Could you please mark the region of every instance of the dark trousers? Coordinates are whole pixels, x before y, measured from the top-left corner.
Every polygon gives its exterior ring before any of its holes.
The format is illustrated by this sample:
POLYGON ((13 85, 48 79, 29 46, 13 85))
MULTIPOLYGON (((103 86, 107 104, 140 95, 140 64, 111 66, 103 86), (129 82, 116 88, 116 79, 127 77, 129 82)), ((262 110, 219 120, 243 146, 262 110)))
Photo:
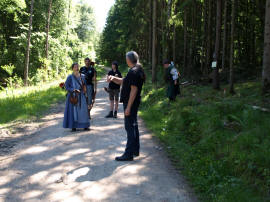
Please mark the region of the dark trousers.
MULTIPOLYGON (((139 134, 137 118, 138 107, 132 107, 130 116, 125 116, 124 120, 125 124, 125 129, 127 133, 127 140, 125 152, 125 155, 129 156, 133 156, 134 153, 138 153, 140 149, 140 145, 139 134)), ((124 104, 124 110, 125 110, 127 105, 124 104)))

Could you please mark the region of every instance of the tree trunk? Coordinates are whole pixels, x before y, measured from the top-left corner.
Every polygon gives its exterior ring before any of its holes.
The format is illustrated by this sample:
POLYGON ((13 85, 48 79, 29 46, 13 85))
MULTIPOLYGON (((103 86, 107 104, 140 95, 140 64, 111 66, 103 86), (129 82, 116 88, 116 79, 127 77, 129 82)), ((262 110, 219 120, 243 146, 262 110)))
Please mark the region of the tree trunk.
POLYGON ((227 41, 227 21, 228 5, 228 0, 223 0, 225 1, 224 10, 224 26, 223 41, 222 59, 222 71, 226 70, 225 69, 226 61, 226 57, 227 41))
POLYGON ((207 18, 208 20, 207 11, 207 1, 204 1, 203 12, 204 23, 203 42, 203 48, 201 58, 201 71, 203 75, 203 76, 207 76, 208 75, 208 71, 206 67, 206 58, 207 52, 206 54, 207 46, 207 18))
POLYGON ((184 13, 184 59, 183 57, 184 63, 184 74, 186 74, 187 70, 186 72, 187 68, 187 41, 188 43, 187 38, 187 8, 185 8, 184 13))
POLYGON ((48 10, 47 26, 46 29, 46 43, 45 54, 47 61, 48 59, 48 55, 49 43, 49 39, 50 23, 51 10, 52 4, 52 0, 50 0, 48 10))
POLYGON ((157 4, 156 0, 153 0, 153 20, 152 24, 153 22, 152 39, 152 83, 155 84, 156 84, 156 79, 157 81, 156 75, 157 71, 156 73, 157 66, 156 68, 156 39, 157 37, 156 32, 157 14, 157 4))
POLYGON ((262 78, 263 82, 263 86, 262 91, 263 89, 263 94, 270 92, 270 0, 266 0, 266 4, 265 21, 265 25, 264 44, 264 52, 263 67, 262 78))
MULTIPOLYGON (((167 7, 167 18, 168 19, 164 18, 165 20, 164 24, 166 25, 165 28, 165 33, 164 31, 165 36, 165 40, 164 43, 165 41, 164 48, 165 48, 164 55, 164 59, 172 58, 169 55, 169 43, 171 38, 170 35, 171 30, 171 26, 169 22, 171 18, 172 6, 172 0, 168 0, 167 7)), ((164 2, 166 2, 165 0, 164 2)))
POLYGON ((69 35, 69 29, 70 19, 71 5, 71 0, 69 0, 69 5, 68 12, 68 16, 67 29, 66 41, 68 41, 69 35))
POLYGON ((207 42, 206 59, 206 69, 207 73, 208 73, 210 65, 211 57, 211 53, 212 55, 211 51, 212 43, 211 44, 212 38, 212 31, 211 27, 212 23, 211 24, 212 20, 212 0, 208 0, 208 18, 207 27, 208 25, 207 29, 208 35, 207 42))
POLYGON ((168 20, 169 20, 171 16, 172 4, 172 0, 168 0, 168 9, 167 12, 168 10, 167 16, 168 14, 168 20))
POLYGON ((216 28, 216 34, 215 51, 215 58, 214 58, 217 63, 216 69, 215 67, 214 69, 213 86, 213 88, 217 90, 220 89, 219 80, 219 68, 220 48, 221 30, 222 15, 222 11, 221 6, 222 8, 222 0, 217 0, 217 11, 216 28))
POLYGON ((194 67, 194 57, 195 41, 195 15, 197 10, 196 9, 196 2, 193 0, 191 6, 191 25, 192 29, 190 33, 190 43, 189 47, 188 66, 188 74, 187 72, 188 78, 190 78, 195 75, 192 74, 194 67))
POLYGON ((25 61, 24 76, 24 85, 26 86, 28 85, 28 81, 29 65, 30 48, 31 37, 32 25, 33 10, 34 4, 34 0, 31 0, 31 5, 29 21, 29 26, 27 40, 27 48, 25 57, 25 61))
POLYGON ((173 24, 173 61, 176 62, 176 26, 177 25, 173 24))
POLYGON ((231 25, 231 34, 230 51, 230 82, 229 80, 230 88, 229 86, 230 90, 230 93, 233 94, 235 93, 234 88, 234 77, 233 75, 234 71, 233 73, 234 61, 234 40, 235 24, 235 13, 236 11, 235 6, 236 0, 232 0, 232 8, 231 25))
MULTIPOLYGON (((172 44, 173 54, 173 60, 175 64, 176 62, 176 24, 174 19, 173 22, 173 40, 172 44)), ((174 5, 174 9, 173 12, 174 16, 176 14, 178 10, 177 9, 177 5, 174 5)))
POLYGON ((149 38, 148 36, 149 40, 149 44, 148 57, 148 63, 151 64, 151 62, 152 56, 151 58, 152 50, 152 1, 149 2, 149 7, 150 11, 149 14, 150 12, 149 19, 149 38))

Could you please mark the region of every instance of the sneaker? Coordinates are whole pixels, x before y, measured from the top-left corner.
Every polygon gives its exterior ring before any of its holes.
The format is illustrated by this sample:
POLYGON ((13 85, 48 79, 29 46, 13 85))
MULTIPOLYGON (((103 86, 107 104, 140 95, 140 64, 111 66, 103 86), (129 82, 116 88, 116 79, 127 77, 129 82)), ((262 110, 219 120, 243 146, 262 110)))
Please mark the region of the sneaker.
POLYGON ((113 115, 113 111, 110 111, 108 115, 104 117, 107 118, 113 118, 114 116, 113 115))

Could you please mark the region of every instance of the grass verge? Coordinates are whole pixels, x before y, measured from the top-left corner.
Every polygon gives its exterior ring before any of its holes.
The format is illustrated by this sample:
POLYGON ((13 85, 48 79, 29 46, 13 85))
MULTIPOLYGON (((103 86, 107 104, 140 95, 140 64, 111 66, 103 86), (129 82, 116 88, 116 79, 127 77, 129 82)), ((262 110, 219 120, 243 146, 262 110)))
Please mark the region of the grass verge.
POLYGON ((201 86, 191 86, 182 88, 182 97, 178 98, 176 102, 170 105, 165 97, 165 88, 161 88, 153 90, 151 83, 147 82, 144 88, 140 114, 149 129, 163 142, 166 149, 176 166, 182 170, 182 174, 186 176, 202 201, 218 201, 247 202, 270 201, 270 113, 253 109, 253 106, 270 107, 270 97, 262 97, 260 94, 260 82, 248 82, 236 85, 236 90, 237 94, 233 96, 226 94, 222 91, 218 92, 209 87, 201 86))

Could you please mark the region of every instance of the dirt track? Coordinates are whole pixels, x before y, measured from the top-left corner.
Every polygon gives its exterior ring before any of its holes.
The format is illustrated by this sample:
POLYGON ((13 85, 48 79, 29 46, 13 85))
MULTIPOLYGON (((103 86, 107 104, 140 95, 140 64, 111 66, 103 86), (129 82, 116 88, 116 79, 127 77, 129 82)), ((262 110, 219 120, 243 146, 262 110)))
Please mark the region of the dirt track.
POLYGON ((1 144, 5 145, 9 145, 7 141, 13 142, 12 148, 5 148, 10 151, 0 155, 0 201, 10 201, 14 202, 23 201, 74 201, 149 201, 197 201, 190 192, 183 179, 173 167, 161 148, 156 142, 145 128, 140 121, 141 143, 141 155, 132 162, 118 162, 114 161, 115 156, 121 154, 124 150, 126 139, 126 135, 123 125, 123 113, 121 104, 118 119, 104 119, 109 106, 107 95, 102 89, 106 84, 104 80, 101 80, 98 85, 97 102, 92 112, 93 119, 91 125, 91 131, 79 131, 76 133, 72 133, 68 130, 62 128, 62 123, 64 104, 60 105, 48 115, 39 121, 43 123, 31 134, 2 140, 1 144))

